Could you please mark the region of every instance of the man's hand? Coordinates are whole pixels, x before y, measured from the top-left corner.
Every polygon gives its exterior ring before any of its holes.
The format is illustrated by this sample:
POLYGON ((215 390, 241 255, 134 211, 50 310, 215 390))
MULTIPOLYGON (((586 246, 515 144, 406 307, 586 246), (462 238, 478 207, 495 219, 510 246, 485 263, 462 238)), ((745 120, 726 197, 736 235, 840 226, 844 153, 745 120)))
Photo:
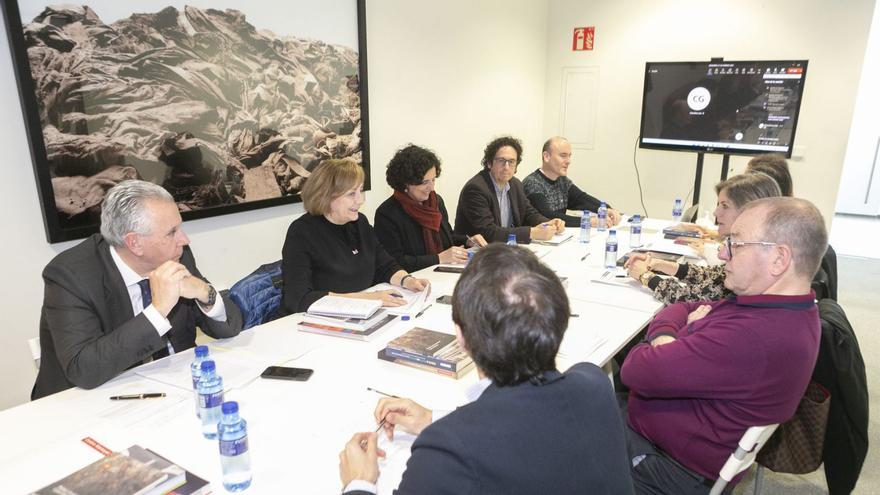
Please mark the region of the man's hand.
POLYGON ((466 262, 468 258, 467 252, 464 247, 452 246, 438 254, 439 263, 446 264, 462 264, 466 262))
POLYGON ((170 260, 165 262, 147 275, 150 281, 150 288, 152 300, 152 304, 159 312, 163 317, 167 317, 182 295, 181 282, 184 278, 188 277, 192 278, 188 270, 181 263, 170 260))
POLYGON ((555 230, 555 234, 562 234, 565 230, 565 224, 563 220, 558 218, 554 218, 549 221, 549 223, 555 230))
POLYGON ((377 405, 374 414, 377 424, 384 420, 385 422, 383 427, 389 439, 393 439, 394 428, 399 425, 404 431, 416 435, 420 434, 422 430, 431 424, 433 415, 432 411, 409 399, 397 398, 382 398, 377 405))
POLYGON ((550 240, 553 236, 555 232, 555 228, 548 223, 542 223, 530 229, 530 239, 537 241, 543 241, 550 240))
POLYGON ((625 267, 629 276, 636 280, 641 281, 640 279, 643 274, 649 270, 648 262, 642 259, 635 259, 631 256, 625 264, 625 267))
POLYGON ((611 208, 607 208, 607 221, 608 227, 614 226, 618 225, 622 217, 622 216, 618 210, 611 208))
POLYGON ((669 344, 676 341, 674 337, 667 335, 661 335, 649 341, 652 347, 656 347, 664 345, 669 344))
POLYGON ((190 275, 182 279, 180 283, 180 297, 191 299, 196 299, 204 304, 208 304, 209 292, 209 284, 205 281, 197 277, 190 275))
POLYGON ((370 432, 362 432, 354 435, 339 455, 340 462, 339 466, 340 478, 344 487, 354 480, 361 480, 376 484, 379 475, 378 457, 385 457, 385 452, 377 448, 377 434, 370 432))
POLYGON ((703 318, 711 311, 712 307, 708 305, 702 305, 688 315, 687 320, 688 324, 703 318))

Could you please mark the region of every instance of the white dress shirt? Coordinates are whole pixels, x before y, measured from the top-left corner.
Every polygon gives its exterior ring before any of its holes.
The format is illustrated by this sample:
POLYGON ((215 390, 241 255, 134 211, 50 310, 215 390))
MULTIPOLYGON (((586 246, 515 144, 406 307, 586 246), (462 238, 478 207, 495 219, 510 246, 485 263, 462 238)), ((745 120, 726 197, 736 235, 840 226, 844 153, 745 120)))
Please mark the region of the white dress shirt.
MULTIPOLYGON (((133 314, 137 315, 142 312, 156 329, 160 337, 164 336, 172 327, 168 319, 162 316, 152 303, 144 309, 141 289, 138 283, 144 279, 125 263, 114 247, 110 245, 110 254, 126 286, 132 306, 133 314)), ((227 317, 222 297, 217 297, 213 306, 206 312, 200 304, 196 304, 206 316, 218 321, 225 321, 227 317)), ((169 340, 167 344, 169 354, 174 354, 174 350, 169 340)))

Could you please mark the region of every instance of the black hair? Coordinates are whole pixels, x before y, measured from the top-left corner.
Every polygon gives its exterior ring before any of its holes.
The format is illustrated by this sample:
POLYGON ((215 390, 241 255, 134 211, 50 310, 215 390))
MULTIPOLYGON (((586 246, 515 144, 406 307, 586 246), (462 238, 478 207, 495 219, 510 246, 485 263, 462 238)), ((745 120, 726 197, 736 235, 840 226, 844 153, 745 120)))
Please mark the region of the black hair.
POLYGON ((387 165, 386 174, 386 182, 395 190, 404 192, 409 185, 419 185, 428 171, 432 168, 436 168, 437 178, 441 172, 441 162, 435 153, 429 149, 412 144, 409 144, 397 151, 387 165))
POLYGON ((467 351, 484 374, 499 386, 515 385, 529 379, 540 380, 544 371, 554 370, 556 356, 570 317, 570 309, 567 295, 558 277, 528 249, 502 244, 491 244, 479 251, 468 264, 454 289, 452 303, 452 319, 460 328, 467 351))
POLYGON ((520 140, 511 136, 502 136, 491 141, 485 148, 483 158, 481 162, 484 168, 490 168, 492 164, 496 154, 501 147, 508 146, 514 148, 517 154, 517 166, 522 160, 523 148, 520 140))

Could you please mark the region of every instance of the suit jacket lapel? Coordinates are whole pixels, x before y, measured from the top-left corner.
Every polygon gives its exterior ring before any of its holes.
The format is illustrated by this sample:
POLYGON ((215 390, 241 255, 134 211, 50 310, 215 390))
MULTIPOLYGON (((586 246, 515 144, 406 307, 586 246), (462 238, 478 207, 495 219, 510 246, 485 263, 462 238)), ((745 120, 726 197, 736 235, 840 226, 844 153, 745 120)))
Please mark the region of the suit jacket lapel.
POLYGON ((111 320, 108 328, 113 329, 128 321, 134 317, 131 301, 129 297, 127 289, 117 267, 112 258, 109 249, 109 244, 102 240, 99 245, 99 255, 102 268, 104 288, 104 299, 107 304, 107 309, 111 320))

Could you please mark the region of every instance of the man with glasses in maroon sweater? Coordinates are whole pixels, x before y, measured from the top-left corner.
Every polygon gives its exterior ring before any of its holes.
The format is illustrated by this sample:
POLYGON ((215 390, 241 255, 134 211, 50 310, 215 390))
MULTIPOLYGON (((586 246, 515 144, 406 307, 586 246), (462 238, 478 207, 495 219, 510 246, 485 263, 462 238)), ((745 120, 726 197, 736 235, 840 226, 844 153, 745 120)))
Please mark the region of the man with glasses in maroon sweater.
POLYGON ((827 246, 827 234, 821 214, 809 201, 792 198, 768 198, 749 203, 731 228, 730 237, 720 250, 720 258, 727 260, 725 286, 736 295, 723 301, 673 304, 659 313, 650 325, 645 341, 632 349, 621 369, 621 380, 631 389, 627 405, 628 447, 636 493, 689 495, 708 493, 726 459, 734 451, 741 436, 750 427, 784 422, 792 416, 810 380, 819 347, 820 323, 810 284, 827 246))

